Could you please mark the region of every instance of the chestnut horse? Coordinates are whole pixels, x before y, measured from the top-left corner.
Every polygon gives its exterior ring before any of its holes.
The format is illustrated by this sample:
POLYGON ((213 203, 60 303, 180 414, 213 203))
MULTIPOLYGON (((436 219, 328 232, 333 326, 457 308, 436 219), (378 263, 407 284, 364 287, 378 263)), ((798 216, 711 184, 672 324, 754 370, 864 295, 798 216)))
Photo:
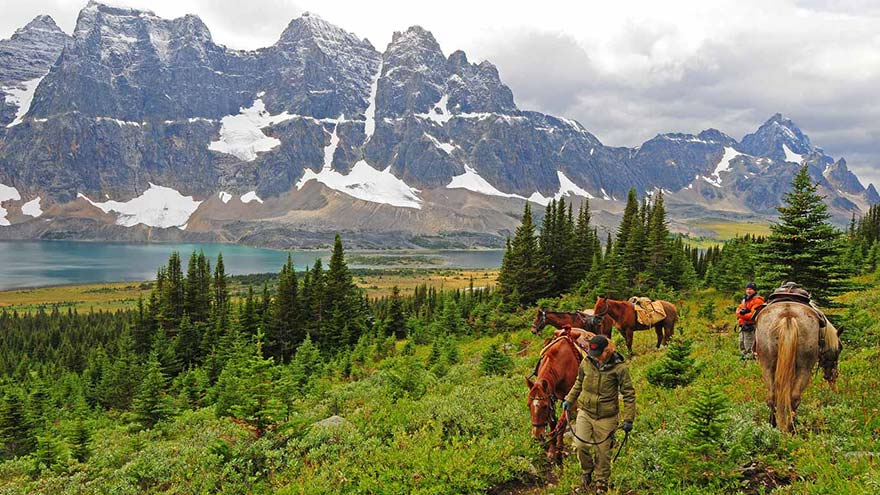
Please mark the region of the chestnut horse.
MULTIPOLYGON (((634 354, 632 347, 633 337, 633 332, 637 330, 645 330, 649 328, 638 322, 635 310, 631 302, 610 299, 606 297, 598 297, 594 309, 595 316, 611 317, 620 331, 624 336, 630 356, 634 354)), ((667 316, 653 326, 657 336, 657 349, 665 346, 674 334, 674 328, 677 317, 677 307, 668 301, 658 300, 663 306, 667 316)))
POLYGON ((544 440, 545 433, 548 431, 556 436, 547 439, 549 443, 547 457, 556 461, 561 461, 564 435, 562 431, 556 431, 556 403, 562 401, 576 381, 582 356, 576 347, 575 341, 582 336, 586 339, 592 338, 593 333, 578 329, 557 332, 557 338, 549 344, 542 356, 534 382, 527 376, 526 383, 529 389, 527 405, 530 411, 532 427, 531 432, 532 437, 537 440, 544 440))
POLYGON ((531 328, 532 334, 539 335, 545 326, 551 325, 558 329, 562 329, 567 326, 574 329, 586 329, 593 333, 600 333, 610 339, 612 335, 613 319, 607 316, 600 318, 595 316, 591 310, 583 311, 569 312, 550 311, 540 308, 536 315, 531 328))
POLYGON ((820 327, 821 317, 808 305, 797 302, 783 301, 770 304, 758 314, 756 325, 756 348, 764 382, 767 389, 767 403, 770 409, 770 424, 777 427, 782 431, 792 431, 796 412, 800 403, 802 394, 810 383, 813 370, 817 363, 823 368, 825 380, 833 387, 838 373, 837 365, 841 347, 837 330, 829 323, 820 327))

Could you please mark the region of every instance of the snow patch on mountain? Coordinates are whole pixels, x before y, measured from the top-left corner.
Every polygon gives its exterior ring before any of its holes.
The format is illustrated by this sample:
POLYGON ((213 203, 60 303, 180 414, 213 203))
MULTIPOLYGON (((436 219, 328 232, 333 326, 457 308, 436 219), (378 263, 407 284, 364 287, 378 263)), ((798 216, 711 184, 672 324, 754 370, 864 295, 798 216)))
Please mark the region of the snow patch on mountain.
POLYGON ((422 114, 416 114, 417 117, 435 122, 442 126, 454 116, 448 111, 448 95, 444 94, 434 106, 430 112, 422 114))
POLYGON ((785 161, 794 163, 801 164, 804 159, 802 154, 795 153, 789 148, 787 144, 783 143, 783 150, 785 154, 785 161))
POLYGON ((12 127, 21 123, 23 118, 28 112, 36 90, 39 84, 46 74, 43 74, 42 76, 22 82, 18 85, 13 87, 6 87, 2 88, 5 93, 5 101, 9 104, 15 105, 17 108, 15 119, 6 127, 12 127))
POLYGON ((323 168, 332 168, 332 164, 335 153, 339 143, 339 139, 337 131, 338 125, 337 123, 333 128, 333 130, 330 136, 330 142, 324 149, 324 164, 323 168))
POLYGON ((560 183, 560 189, 555 198, 557 200, 561 198, 565 195, 585 197, 589 199, 595 199, 594 196, 579 186, 578 186, 572 181, 561 171, 557 171, 558 179, 560 183))
POLYGON ((375 131, 375 124, 376 102, 378 90, 378 82, 383 69, 383 63, 380 63, 378 70, 371 82, 368 105, 365 111, 365 125, 364 129, 366 137, 364 143, 369 142, 375 131))
MULTIPOLYGON (((566 196, 578 196, 585 197, 589 199, 595 199, 594 196, 573 182, 561 171, 557 171, 557 175, 560 186, 558 192, 554 195, 550 197, 546 197, 536 191, 527 200, 546 206, 553 200, 558 200, 566 196)), ((603 188, 602 193, 607 197, 603 188)))
POLYGON ((446 188, 449 189, 455 189, 460 188, 487 195, 513 198, 526 199, 521 196, 514 194, 504 193, 496 188, 479 175, 477 171, 468 165, 464 165, 465 171, 462 175, 454 176, 446 188))
POLYGON ((297 117, 286 112, 276 115, 272 115, 265 109, 265 105, 261 98, 256 98, 250 108, 241 108, 239 114, 226 116, 221 119, 220 140, 210 142, 208 146, 210 150, 233 155, 244 161, 252 161, 256 159, 257 153, 268 151, 280 145, 279 139, 265 135, 262 129, 297 117))
POLYGON ((81 193, 77 195, 106 213, 114 212, 119 213, 115 224, 129 227, 142 224, 147 226, 164 228, 185 226, 190 217, 200 205, 202 201, 195 201, 192 196, 185 196, 174 189, 149 183, 150 187, 139 196, 125 202, 114 201, 98 202, 93 201, 81 193))
POLYGON ((240 199, 243 203, 250 203, 254 201, 261 204, 263 203, 263 199, 259 198, 255 191, 250 191, 241 196, 240 199))
POLYGON ((21 197, 17 189, 0 183, 0 226, 9 226, 10 222, 6 219, 7 211, 2 206, 2 202, 13 200, 17 201, 21 199, 21 197))
POLYGON ((220 191, 219 195, 219 199, 225 204, 229 202, 232 198, 232 195, 229 193, 220 191))
POLYGON ((34 199, 23 204, 21 208, 22 214, 30 216, 36 218, 42 215, 43 211, 40 204, 42 198, 38 197, 34 199))
POLYGON ((705 178, 707 182, 717 187, 721 187, 722 181, 720 174, 721 172, 730 171, 731 161, 741 154, 731 147, 726 146, 722 157, 716 166, 716 167, 711 176, 705 178))
POLYGON ((316 173, 310 169, 306 169, 303 176, 297 184, 297 190, 301 189, 308 181, 315 180, 332 189, 361 200, 394 206, 421 209, 421 199, 417 196, 418 190, 411 187, 391 173, 390 166, 384 170, 380 171, 372 167, 364 160, 360 160, 352 168, 348 175, 343 175, 337 171, 325 165, 320 172, 316 173))
POLYGON ((443 151, 447 154, 451 154, 453 150, 457 147, 450 143, 443 143, 434 137, 427 133, 423 133, 434 145, 434 146, 443 151))

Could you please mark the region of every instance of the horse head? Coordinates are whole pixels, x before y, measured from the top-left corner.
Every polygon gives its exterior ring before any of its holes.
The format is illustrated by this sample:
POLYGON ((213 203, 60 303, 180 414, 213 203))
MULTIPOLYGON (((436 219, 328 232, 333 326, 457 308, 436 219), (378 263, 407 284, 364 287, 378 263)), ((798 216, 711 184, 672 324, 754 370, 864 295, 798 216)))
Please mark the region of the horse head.
POLYGON ((531 436, 537 440, 543 440, 546 431, 548 426, 551 428, 555 427, 555 397, 548 382, 542 378, 535 382, 526 377, 526 384, 529 389, 527 404, 530 411, 532 427, 531 432, 531 436))
POLYGON ((546 310, 542 308, 538 310, 536 315, 531 328, 531 332, 538 336, 542 329, 547 325, 546 318, 546 310))
POLYGON ((823 370, 823 378, 828 382, 832 389, 834 389, 839 373, 838 364, 839 356, 842 350, 843 345, 838 336, 838 333, 834 327, 829 325, 822 329, 825 333, 825 346, 819 350, 819 363, 823 370))
POLYGON ((605 296, 598 296, 594 308, 594 318, 599 317, 600 319, 607 315, 610 308, 609 299, 605 296))

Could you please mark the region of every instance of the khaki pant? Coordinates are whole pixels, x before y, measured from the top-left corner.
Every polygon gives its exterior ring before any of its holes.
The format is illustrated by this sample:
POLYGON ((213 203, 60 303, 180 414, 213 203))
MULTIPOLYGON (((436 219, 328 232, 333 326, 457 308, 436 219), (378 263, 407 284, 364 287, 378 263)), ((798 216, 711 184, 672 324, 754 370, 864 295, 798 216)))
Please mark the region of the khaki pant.
POLYGON ((739 346, 743 357, 747 359, 751 359, 754 357, 753 352, 755 341, 755 327, 751 327, 751 330, 741 330, 739 336, 739 346))
MULTIPOLYGON (((611 457, 614 441, 613 437, 597 446, 587 445, 575 438, 574 443, 577 455, 583 474, 588 475, 592 474, 595 481, 608 482, 611 470, 611 457)), ((617 428, 617 416, 597 419, 591 418, 584 412, 580 412, 577 416, 575 430, 576 436, 590 442, 600 442, 608 438, 609 434, 617 428)))

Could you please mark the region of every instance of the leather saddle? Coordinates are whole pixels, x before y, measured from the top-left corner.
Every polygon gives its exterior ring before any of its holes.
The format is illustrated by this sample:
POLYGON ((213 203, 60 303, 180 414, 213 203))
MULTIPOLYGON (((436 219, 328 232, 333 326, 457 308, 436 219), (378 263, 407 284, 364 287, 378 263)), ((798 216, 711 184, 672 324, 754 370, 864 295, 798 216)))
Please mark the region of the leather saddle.
POLYGON ((815 313, 819 319, 819 324, 820 328, 825 328, 827 324, 827 319, 823 312, 813 305, 810 293, 793 282, 786 282, 766 298, 766 303, 758 308, 755 317, 766 307, 775 303, 786 302, 793 302, 802 304, 811 308, 815 313))

